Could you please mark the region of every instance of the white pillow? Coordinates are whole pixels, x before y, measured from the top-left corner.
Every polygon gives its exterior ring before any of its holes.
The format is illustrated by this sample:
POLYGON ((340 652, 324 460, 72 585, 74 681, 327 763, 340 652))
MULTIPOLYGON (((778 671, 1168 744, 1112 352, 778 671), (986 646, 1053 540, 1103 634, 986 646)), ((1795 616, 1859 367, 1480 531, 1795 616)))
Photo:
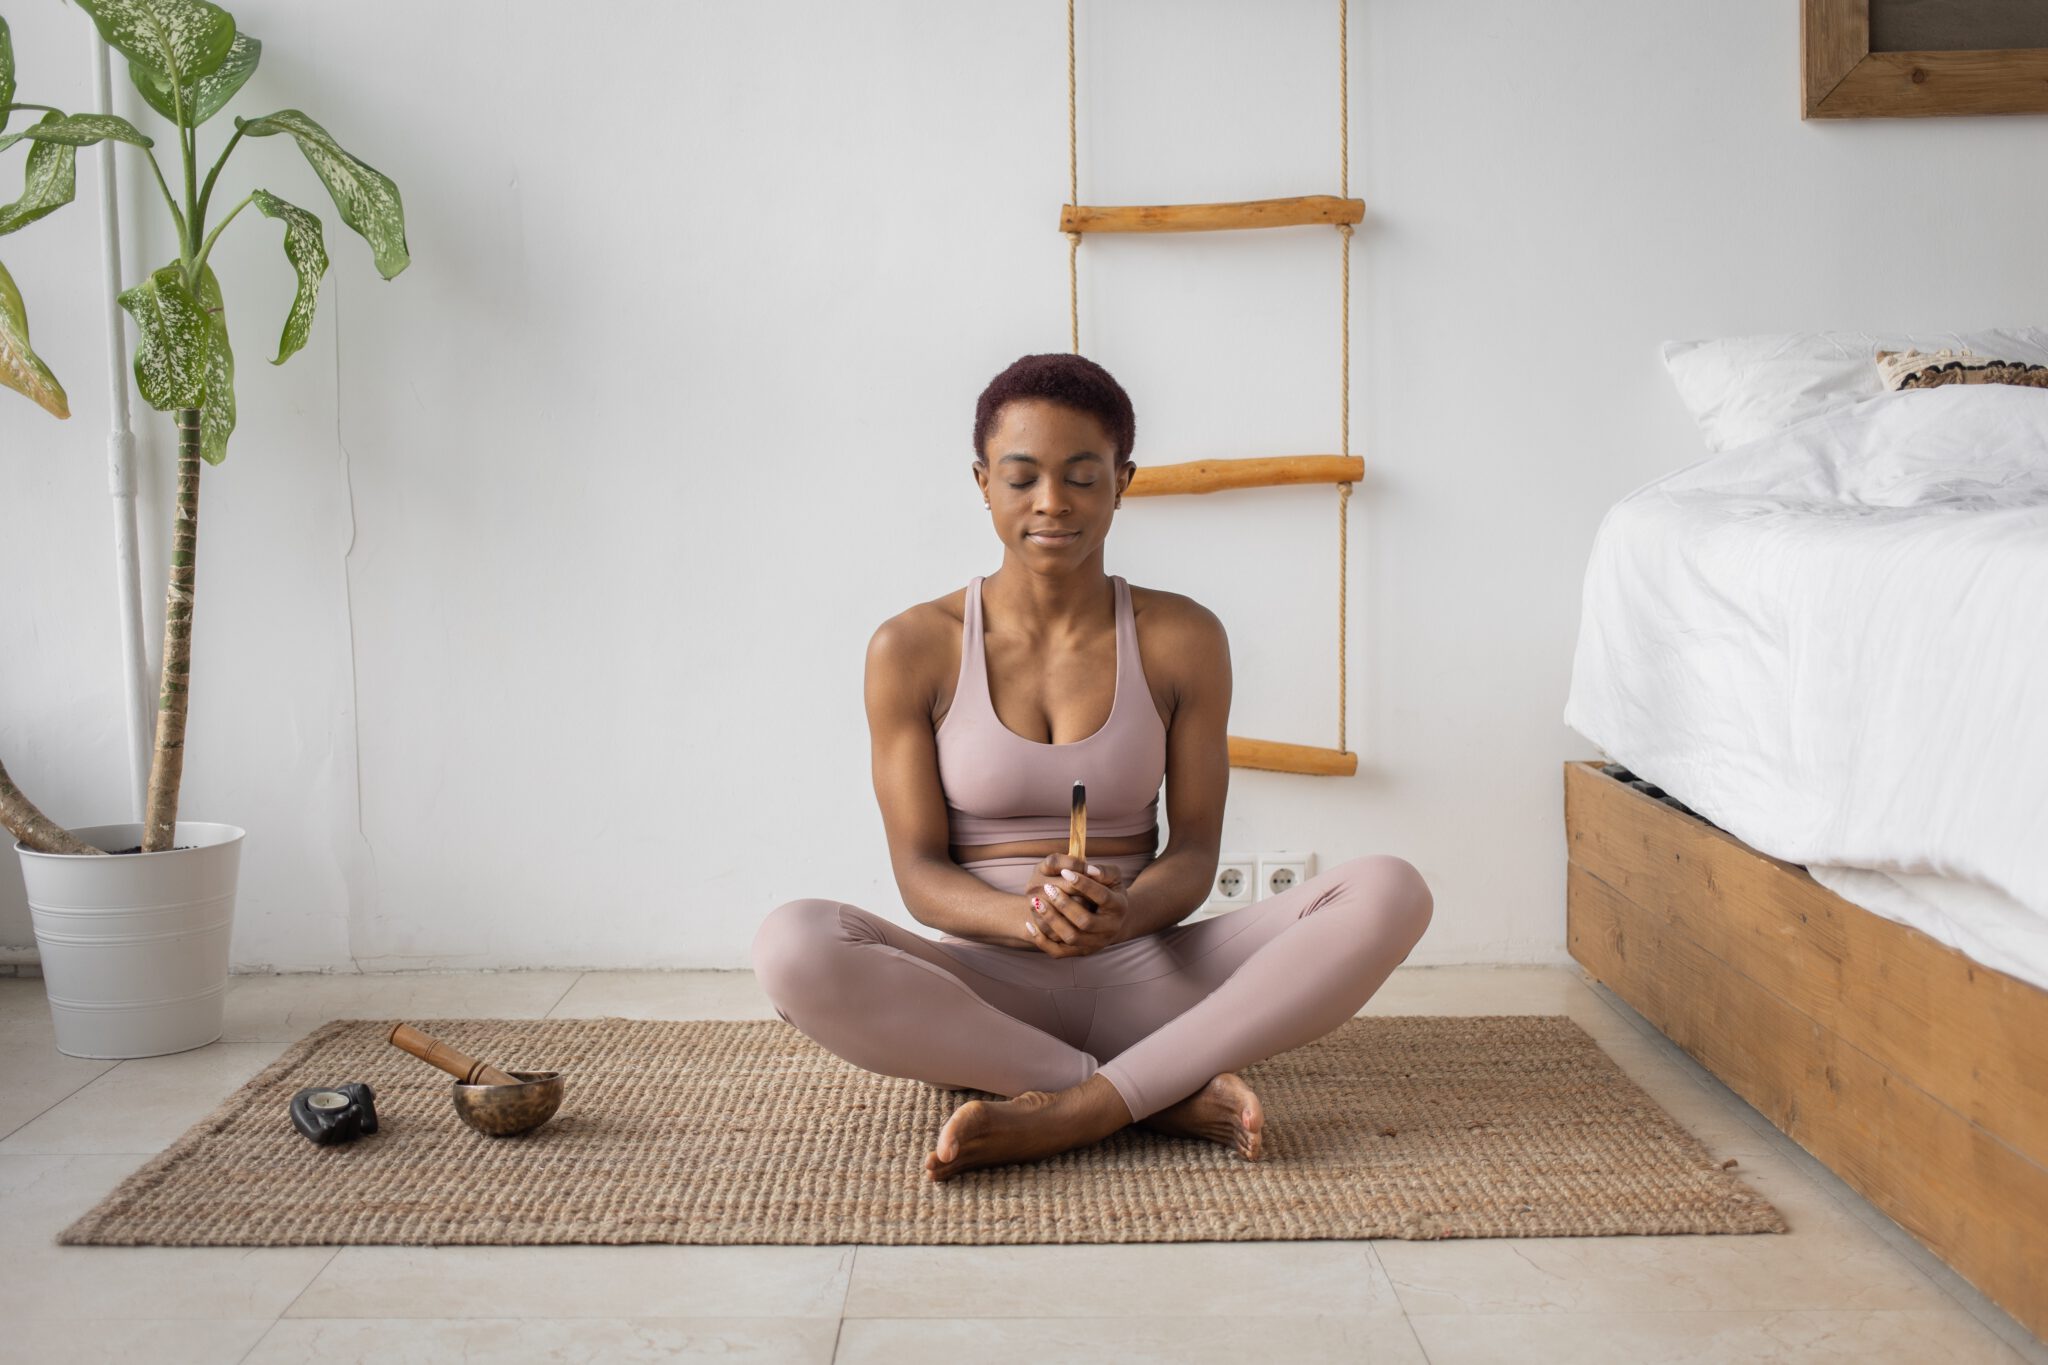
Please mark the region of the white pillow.
POLYGON ((1939 334, 1801 333, 1665 343, 1661 353, 1673 381, 1711 451, 1720 452, 1753 440, 1820 412, 1888 392, 1876 364, 1877 351, 1963 349, 2008 360, 2048 365, 2048 328, 2027 328, 1939 334))

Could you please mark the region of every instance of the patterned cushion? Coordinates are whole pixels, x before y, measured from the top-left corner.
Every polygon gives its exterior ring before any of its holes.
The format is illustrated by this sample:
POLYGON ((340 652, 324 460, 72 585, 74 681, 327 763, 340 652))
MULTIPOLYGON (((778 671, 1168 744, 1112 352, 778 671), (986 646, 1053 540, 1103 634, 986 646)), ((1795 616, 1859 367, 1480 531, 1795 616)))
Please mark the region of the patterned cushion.
POLYGON ((1877 364, 1887 388, 1893 390, 1930 388, 1950 384, 2005 384, 2048 388, 2048 366, 1979 355, 1970 349, 1956 350, 1944 349, 1929 353, 1909 349, 1899 352, 1878 352, 1877 364))

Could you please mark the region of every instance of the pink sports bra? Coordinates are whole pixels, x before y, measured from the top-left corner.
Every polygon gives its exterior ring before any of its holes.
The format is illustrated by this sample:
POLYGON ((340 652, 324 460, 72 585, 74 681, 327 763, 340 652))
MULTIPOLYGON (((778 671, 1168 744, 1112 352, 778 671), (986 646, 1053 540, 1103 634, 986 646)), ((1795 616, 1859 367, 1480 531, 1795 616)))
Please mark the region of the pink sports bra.
POLYGON ((948 807, 950 843, 961 846, 1067 837, 1073 781, 1085 782, 1088 837, 1142 834, 1156 825, 1159 792, 1165 773, 1166 727, 1153 703, 1143 670, 1128 583, 1114 575, 1117 665, 1112 711, 1101 729, 1082 739, 1062 744, 1035 741, 1012 732, 995 714, 988 685, 981 604, 981 576, 974 577, 965 596, 961 666, 953 700, 936 733, 938 768, 948 807))

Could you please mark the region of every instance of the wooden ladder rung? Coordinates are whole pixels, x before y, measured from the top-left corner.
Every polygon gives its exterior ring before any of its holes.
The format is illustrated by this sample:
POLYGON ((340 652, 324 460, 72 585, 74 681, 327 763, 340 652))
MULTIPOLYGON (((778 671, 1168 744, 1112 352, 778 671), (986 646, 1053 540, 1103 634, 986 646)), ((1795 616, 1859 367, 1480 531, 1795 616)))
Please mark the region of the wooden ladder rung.
POLYGON ((1228 737, 1229 766, 1310 775, 1356 775, 1357 755, 1352 751, 1245 738, 1232 735, 1228 737))
POLYGON ((1354 224, 1362 220, 1365 208, 1364 200, 1325 195, 1220 203, 1138 206, 1104 206, 1062 205, 1059 230, 1064 233, 1113 232, 1178 232, 1232 230, 1320 224, 1354 224))
POLYGON ((1202 460, 1162 465, 1139 465, 1126 491, 1128 496, 1152 496, 1208 493, 1231 489, 1313 483, 1359 483, 1364 477, 1363 457, 1330 455, 1306 455, 1202 460))

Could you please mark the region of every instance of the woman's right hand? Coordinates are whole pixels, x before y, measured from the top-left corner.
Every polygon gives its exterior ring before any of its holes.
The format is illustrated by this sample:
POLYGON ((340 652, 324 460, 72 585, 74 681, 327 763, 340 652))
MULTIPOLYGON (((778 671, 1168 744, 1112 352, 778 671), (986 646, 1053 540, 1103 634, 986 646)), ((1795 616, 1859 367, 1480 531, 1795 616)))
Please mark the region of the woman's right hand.
POLYGON ((1091 954, 1123 941, 1128 899, 1120 887, 1121 871, 1113 865, 1090 864, 1066 854, 1048 854, 1036 868, 1040 880, 1024 897, 1030 907, 1025 924, 1026 938, 1050 956, 1061 957, 1091 954))

